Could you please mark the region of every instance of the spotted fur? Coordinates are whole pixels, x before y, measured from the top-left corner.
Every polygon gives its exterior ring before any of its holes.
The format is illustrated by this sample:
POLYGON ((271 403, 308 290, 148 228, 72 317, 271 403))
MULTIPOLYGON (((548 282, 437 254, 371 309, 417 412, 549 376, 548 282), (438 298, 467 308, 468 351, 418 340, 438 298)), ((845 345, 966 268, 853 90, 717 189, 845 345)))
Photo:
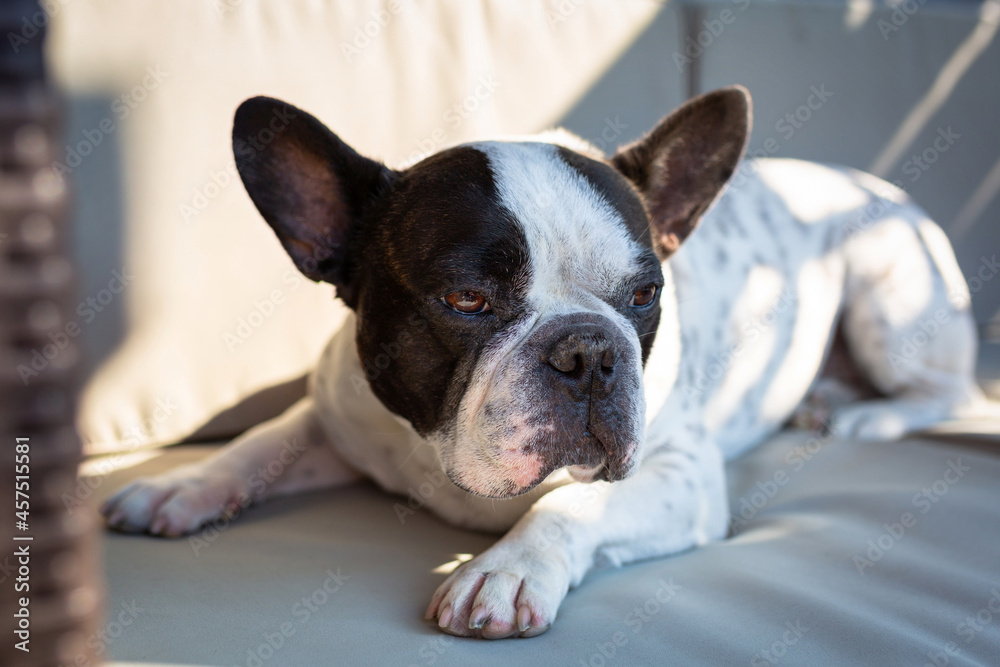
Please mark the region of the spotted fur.
MULTIPOLYGON (((279 453, 283 439, 298 438, 310 447, 272 491, 285 494, 368 476, 390 492, 419 495, 420 502, 455 525, 508 532, 495 546, 455 569, 435 593, 426 615, 447 633, 488 638, 538 635, 552 624, 564 595, 597 563, 620 563, 678 552, 725 536, 729 516, 723 464, 775 432, 798 410, 820 374, 838 330, 850 361, 882 397, 830 407, 823 424, 836 436, 889 439, 952 417, 997 414, 972 381, 976 342, 966 289, 945 236, 905 194, 864 173, 791 160, 739 161, 750 119, 746 91, 731 88, 693 101, 661 123, 648 137, 606 161, 578 142, 485 142, 454 148, 395 172, 349 153, 371 196, 355 197, 353 217, 342 215, 343 197, 309 198, 337 222, 333 254, 361 258, 348 266, 324 265, 355 310, 330 342, 311 379, 310 396, 283 416, 253 430, 201 464, 129 486, 102 508, 112 527, 172 535, 194 530, 247 490, 247 473, 279 453), (434 297, 450 289, 482 289, 495 308, 479 320, 450 312, 434 297), (585 381, 572 378, 551 360, 562 344, 604 360, 585 381), (628 295, 649 282, 660 288, 656 307, 643 312, 628 306, 628 295), (373 377, 370 365, 393 343, 399 348, 391 365, 373 377), (732 175, 731 186, 717 203, 718 192, 732 175)), ((288 136, 308 139, 243 167, 251 193, 286 245, 306 262, 316 231, 295 218, 255 170, 281 170, 281 156, 306 154, 326 135, 314 125, 288 136)), ((838 394, 824 386, 806 407, 838 394)), ((325 176, 344 187, 344 175, 335 169, 325 176)), ((267 119, 268 103, 260 102, 256 115, 267 119)))

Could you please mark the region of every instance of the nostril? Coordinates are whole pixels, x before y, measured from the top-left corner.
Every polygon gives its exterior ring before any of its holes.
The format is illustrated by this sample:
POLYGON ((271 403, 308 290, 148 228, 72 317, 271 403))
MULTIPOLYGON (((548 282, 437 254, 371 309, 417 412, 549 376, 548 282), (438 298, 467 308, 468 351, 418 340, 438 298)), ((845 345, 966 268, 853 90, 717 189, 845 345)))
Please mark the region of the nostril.
POLYGON ((544 358, 544 362, 560 373, 576 378, 590 377, 592 372, 599 370, 605 376, 611 376, 620 357, 619 350, 603 336, 572 334, 553 347, 544 358))
POLYGON ((601 357, 601 366, 604 371, 612 371, 618 360, 618 354, 613 348, 609 347, 604 352, 601 357))
POLYGON ((569 374, 576 370, 580 365, 580 354, 568 353, 565 351, 560 351, 550 356, 547 361, 555 369, 563 373, 569 374))

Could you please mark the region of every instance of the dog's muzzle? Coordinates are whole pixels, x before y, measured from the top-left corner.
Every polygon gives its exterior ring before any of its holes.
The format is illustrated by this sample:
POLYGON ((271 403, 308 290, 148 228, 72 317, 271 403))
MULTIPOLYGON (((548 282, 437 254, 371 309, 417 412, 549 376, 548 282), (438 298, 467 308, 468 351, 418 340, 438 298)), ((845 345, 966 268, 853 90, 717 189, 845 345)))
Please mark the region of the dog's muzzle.
POLYGON ((552 388, 555 411, 562 413, 563 431, 567 436, 575 431, 577 435, 574 442, 560 442, 552 453, 553 462, 570 467, 570 472, 581 481, 600 479, 616 482, 629 474, 639 434, 634 432, 642 416, 634 414, 643 408, 635 393, 641 390, 641 378, 634 377, 636 364, 634 347, 617 326, 606 317, 589 313, 580 313, 556 318, 542 326, 536 334, 544 382, 552 388))

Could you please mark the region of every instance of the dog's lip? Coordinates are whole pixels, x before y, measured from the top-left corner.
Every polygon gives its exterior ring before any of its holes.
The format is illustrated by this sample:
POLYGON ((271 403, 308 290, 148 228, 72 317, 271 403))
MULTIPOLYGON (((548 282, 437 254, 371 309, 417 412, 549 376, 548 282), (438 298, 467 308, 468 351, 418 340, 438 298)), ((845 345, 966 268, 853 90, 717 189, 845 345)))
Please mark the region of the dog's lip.
POLYGON ((593 481, 605 465, 601 463, 595 466, 571 465, 566 468, 572 478, 577 482, 588 483, 593 481))

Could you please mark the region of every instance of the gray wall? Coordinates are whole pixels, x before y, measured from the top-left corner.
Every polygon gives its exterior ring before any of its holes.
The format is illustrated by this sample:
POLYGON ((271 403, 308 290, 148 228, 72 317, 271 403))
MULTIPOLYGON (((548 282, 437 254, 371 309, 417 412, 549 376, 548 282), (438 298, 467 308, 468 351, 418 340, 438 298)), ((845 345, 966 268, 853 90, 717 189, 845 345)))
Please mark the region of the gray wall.
POLYGON ((995 36, 1000 18, 1000 2, 942 2, 909 0, 896 9, 882 2, 766 2, 759 0, 715 0, 665 4, 658 18, 563 121, 584 136, 597 136, 603 118, 617 114, 632 121, 622 139, 626 142, 651 125, 662 111, 670 108, 689 95, 736 83, 749 87, 755 99, 755 126, 750 151, 760 151, 769 137, 780 146, 774 155, 845 164, 872 172, 903 187, 945 229, 954 244, 958 261, 973 291, 973 308, 979 322, 1000 330, 1000 279, 995 280, 994 256, 999 254, 1000 184, 1000 41, 995 36), (828 99, 811 98, 815 109, 802 108, 817 89, 828 99), (800 118, 790 123, 786 115, 798 112, 800 118))

